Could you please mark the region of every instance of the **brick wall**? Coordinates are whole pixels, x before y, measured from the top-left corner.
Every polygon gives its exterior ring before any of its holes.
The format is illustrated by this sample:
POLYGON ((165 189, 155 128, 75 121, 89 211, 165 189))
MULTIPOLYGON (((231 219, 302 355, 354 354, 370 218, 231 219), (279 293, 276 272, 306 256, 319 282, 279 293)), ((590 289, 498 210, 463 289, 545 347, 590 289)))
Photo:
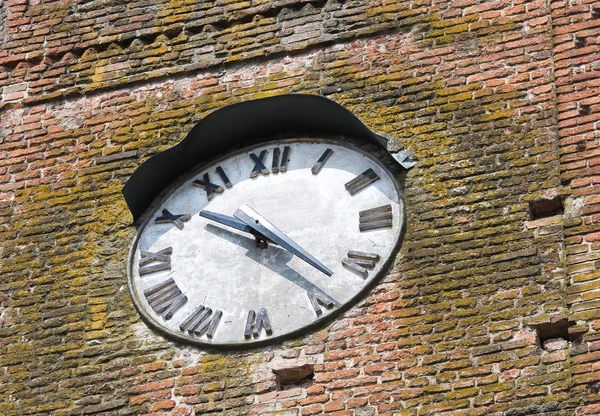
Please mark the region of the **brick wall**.
POLYGON ((569 279, 567 301, 570 311, 570 319, 583 334, 581 342, 573 346, 571 354, 572 390, 574 395, 583 396, 580 414, 595 414, 600 412, 597 395, 600 379, 598 369, 600 365, 600 291, 600 276, 596 270, 600 254, 598 241, 600 202, 598 195, 598 165, 599 161, 597 124, 600 119, 599 104, 600 78, 597 72, 600 59, 600 50, 596 37, 600 30, 600 3, 588 2, 552 2, 552 16, 554 24, 554 37, 557 116, 561 170, 561 183, 564 188, 564 193, 573 203, 574 208, 565 223, 564 237, 565 257, 569 279))
POLYGON ((598 260, 600 244, 596 122, 600 119, 597 37, 600 30, 600 3, 549 1, 275 1, 158 2, 6 0, 0 7, 0 244, 0 413, 8 415, 154 414, 301 415, 600 415, 600 329, 598 260), (394 268, 365 299, 331 325, 299 339, 245 353, 220 353, 175 345, 152 333, 139 319, 128 296, 125 266, 128 247, 136 231, 119 190, 142 160, 179 142, 197 121, 219 107, 245 100, 290 92, 321 94, 349 108, 374 131, 395 137, 391 149, 407 148, 420 159, 404 180, 408 230, 394 268), (314 379, 293 385, 279 386, 272 368, 302 364, 314 366, 314 379), (532 220, 530 204, 557 196, 563 201, 564 213, 532 220), (558 328, 561 321, 569 327, 563 331, 542 345, 538 337, 546 327, 558 328))

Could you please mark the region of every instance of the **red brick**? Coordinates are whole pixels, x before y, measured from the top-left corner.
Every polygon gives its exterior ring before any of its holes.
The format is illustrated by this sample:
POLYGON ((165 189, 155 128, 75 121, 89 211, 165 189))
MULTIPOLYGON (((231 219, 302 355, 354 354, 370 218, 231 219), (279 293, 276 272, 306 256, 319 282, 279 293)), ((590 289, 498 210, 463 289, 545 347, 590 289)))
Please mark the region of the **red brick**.
POLYGON ((152 382, 131 387, 128 391, 133 394, 158 390, 169 388, 173 387, 174 383, 174 380, 165 380, 161 381, 152 382))
POLYGON ((330 414, 333 412, 337 411, 344 410, 345 406, 344 402, 342 401, 333 401, 327 403, 323 406, 323 410, 326 414, 330 414))
POLYGON ((170 398, 171 394, 169 390, 159 390, 155 391, 141 395, 132 396, 129 402, 133 405, 137 405, 145 403, 154 401, 158 399, 165 399, 170 398))
POLYGON ((174 400, 167 400, 163 401, 160 401, 153 404, 150 411, 155 412, 161 410, 170 410, 174 408, 176 404, 174 400))
POLYGON ((319 404, 311 404, 313 405, 306 406, 301 409, 301 414, 304 415, 310 415, 317 414, 321 413, 323 409, 323 405, 319 404))

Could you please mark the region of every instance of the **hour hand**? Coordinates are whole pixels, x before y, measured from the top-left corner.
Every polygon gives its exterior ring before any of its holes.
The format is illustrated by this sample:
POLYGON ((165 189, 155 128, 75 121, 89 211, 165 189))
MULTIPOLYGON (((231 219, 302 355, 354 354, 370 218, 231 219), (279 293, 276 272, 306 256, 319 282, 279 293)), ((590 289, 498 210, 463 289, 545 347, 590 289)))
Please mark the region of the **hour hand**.
POLYGON ((233 216, 263 236, 276 243, 298 257, 311 265, 328 276, 332 276, 333 272, 325 266, 272 224, 251 208, 246 205, 238 209, 233 216))
POLYGON ((243 222, 236 218, 222 214, 204 210, 203 210, 198 214, 203 217, 219 223, 239 230, 254 235, 258 240, 262 240, 274 243, 272 240, 261 234, 243 222))

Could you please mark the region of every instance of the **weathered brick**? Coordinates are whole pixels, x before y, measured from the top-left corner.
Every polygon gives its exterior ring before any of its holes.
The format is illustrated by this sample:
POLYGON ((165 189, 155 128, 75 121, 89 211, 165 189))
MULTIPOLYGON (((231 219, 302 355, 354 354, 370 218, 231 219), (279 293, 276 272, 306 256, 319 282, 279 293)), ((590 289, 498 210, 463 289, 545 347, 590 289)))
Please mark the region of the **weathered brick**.
POLYGON ((544 413, 593 414, 597 398, 586 387, 595 383, 598 364, 594 345, 600 325, 597 313, 598 223, 600 174, 596 132, 598 124, 596 19, 590 17, 595 3, 534 2, 438 2, 434 5, 399 2, 218 2, 209 7, 202 3, 83 3, 75 10, 61 3, 8 0, 0 10, 8 30, 1 35, 0 102, 0 263, 4 287, 0 297, 1 359, 5 369, 0 384, 11 389, 8 414, 120 412, 124 414, 330 414, 335 415, 544 413), (138 162, 175 143, 203 116, 224 105, 284 92, 322 94, 346 106, 376 132, 391 135, 390 148, 408 148, 419 160, 404 180, 407 232, 392 274, 347 312, 348 324, 300 337, 291 344, 237 353, 204 352, 171 344, 144 328, 121 288, 126 280, 122 260, 135 233, 119 190, 138 162), (535 349, 535 334, 526 325, 549 321, 555 313, 578 323, 570 336, 584 338, 554 352, 535 349), (316 359, 315 377, 296 386, 277 386, 269 366, 273 356, 316 359), (566 200, 581 197, 581 205, 555 217, 529 221, 526 202, 558 192, 566 200), (64 363, 72 372, 60 373, 64 398, 46 392, 53 384, 50 366, 64 363), (574 35, 585 40, 577 47, 574 35))

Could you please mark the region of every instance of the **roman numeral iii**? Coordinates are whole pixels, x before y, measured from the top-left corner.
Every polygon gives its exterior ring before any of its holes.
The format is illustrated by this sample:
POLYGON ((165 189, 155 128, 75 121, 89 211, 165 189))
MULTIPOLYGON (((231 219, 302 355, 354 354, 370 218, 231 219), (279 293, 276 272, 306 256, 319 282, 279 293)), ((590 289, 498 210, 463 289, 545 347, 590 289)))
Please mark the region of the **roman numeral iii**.
POLYGON ((387 228, 392 227, 392 209, 391 205, 386 205, 362 211, 359 212, 359 228, 361 232, 374 229, 387 228))

